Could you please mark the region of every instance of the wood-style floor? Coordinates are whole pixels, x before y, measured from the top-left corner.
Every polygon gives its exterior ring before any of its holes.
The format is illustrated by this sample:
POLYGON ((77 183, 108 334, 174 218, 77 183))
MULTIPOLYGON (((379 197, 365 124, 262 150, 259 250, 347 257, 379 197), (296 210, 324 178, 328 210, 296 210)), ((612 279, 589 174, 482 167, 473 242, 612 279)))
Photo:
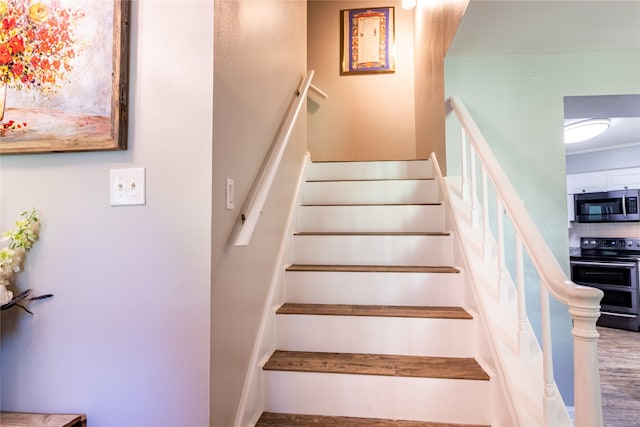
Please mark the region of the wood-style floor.
POLYGON ((600 335, 598 346, 600 369, 603 410, 604 427, 640 427, 640 332, 629 331, 602 327, 597 327, 600 335))

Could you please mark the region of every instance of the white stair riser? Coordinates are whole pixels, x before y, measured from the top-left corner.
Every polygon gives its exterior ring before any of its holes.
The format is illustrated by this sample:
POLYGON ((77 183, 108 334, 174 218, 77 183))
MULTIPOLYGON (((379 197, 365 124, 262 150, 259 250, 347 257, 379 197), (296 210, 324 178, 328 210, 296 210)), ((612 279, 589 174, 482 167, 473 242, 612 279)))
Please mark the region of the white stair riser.
POLYGON ((473 357, 476 349, 474 335, 475 327, 473 319, 444 319, 410 318, 363 316, 311 315, 278 314, 276 318, 276 326, 278 333, 277 348, 281 350, 354 353, 381 354, 393 354, 447 357, 473 357))
POLYGON ((452 265, 452 241, 450 236, 444 235, 384 235, 380 236, 372 235, 295 235, 293 239, 293 263, 298 264, 346 265, 380 265, 403 266, 411 265, 422 266, 439 266, 452 265))
POLYGON ((265 371, 264 384, 266 392, 265 410, 275 412, 412 420, 427 420, 435 422, 478 424, 491 424, 490 413, 490 381, 482 381, 397 377, 272 371, 265 371))
POLYGON ((437 185, 435 180, 400 180, 396 181, 336 181, 306 182, 303 189, 302 204, 307 205, 352 204, 410 204, 433 203, 438 202, 437 185))
POLYGON ((311 180, 341 180, 364 179, 404 179, 431 178, 433 174, 430 160, 421 160, 419 161, 391 161, 369 162, 331 162, 313 163, 309 166, 307 178, 311 180))
POLYGON ((444 231, 444 210, 442 205, 376 205, 374 206, 302 206, 298 209, 297 226, 297 231, 326 231, 341 232, 345 231, 362 232, 399 232, 404 231, 425 232, 444 231))
POLYGON ((346 272, 308 272, 290 271, 285 273, 286 301, 295 303, 392 305, 431 306, 458 306, 464 299, 463 276, 459 273, 378 273, 346 272))

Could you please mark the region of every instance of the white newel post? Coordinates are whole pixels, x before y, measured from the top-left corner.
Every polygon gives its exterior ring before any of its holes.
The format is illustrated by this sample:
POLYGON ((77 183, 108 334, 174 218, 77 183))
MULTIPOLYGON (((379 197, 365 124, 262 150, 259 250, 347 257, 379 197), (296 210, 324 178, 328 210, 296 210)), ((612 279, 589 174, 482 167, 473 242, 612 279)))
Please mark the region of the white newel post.
POLYGON ((574 338, 574 373, 575 427, 599 427, 603 426, 600 374, 598 367, 598 348, 597 343, 599 335, 596 328, 596 322, 600 315, 600 301, 603 295, 601 290, 594 288, 573 288, 570 296, 569 311, 573 320, 572 334, 574 338))

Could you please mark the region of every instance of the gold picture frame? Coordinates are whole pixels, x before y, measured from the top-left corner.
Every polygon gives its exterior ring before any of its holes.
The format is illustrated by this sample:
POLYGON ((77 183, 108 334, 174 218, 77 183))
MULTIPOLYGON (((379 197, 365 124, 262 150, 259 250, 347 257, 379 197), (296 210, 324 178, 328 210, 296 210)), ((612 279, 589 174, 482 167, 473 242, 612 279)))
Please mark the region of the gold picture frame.
POLYGON ((0 36, 10 41, 0 49, 0 154, 59 152, 107 150, 125 150, 127 146, 128 85, 129 65, 129 32, 130 0, 98 1, 76 0, 54 0, 38 3, 27 0, 11 1, 4 15, 14 26, 2 25, 0 36))
POLYGON ((394 53, 395 35, 395 7, 376 7, 372 8, 341 10, 341 33, 340 44, 341 66, 340 75, 382 73, 395 73, 395 57, 394 53))

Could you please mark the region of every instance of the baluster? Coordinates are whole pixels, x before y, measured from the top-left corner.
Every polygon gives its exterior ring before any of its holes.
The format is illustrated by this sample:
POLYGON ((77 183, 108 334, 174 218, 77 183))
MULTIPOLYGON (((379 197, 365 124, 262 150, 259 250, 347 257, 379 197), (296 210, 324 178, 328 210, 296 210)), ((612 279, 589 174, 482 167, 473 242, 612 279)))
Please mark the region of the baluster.
POLYGON ((461 169, 462 167, 461 176, 461 192, 463 201, 468 201, 469 199, 468 171, 467 170, 468 167, 467 162, 467 138, 465 130, 461 126, 461 169))
POLYGON ((470 196, 471 200, 471 213, 472 225, 475 230, 479 227, 479 219, 477 201, 477 194, 476 171, 476 154, 474 149, 470 146, 470 159, 471 167, 470 180, 471 192, 470 196))
POLYGON ((504 303, 508 302, 509 290, 507 282, 507 277, 505 257, 504 232, 504 210, 503 205, 499 197, 496 197, 497 234, 498 267, 498 289, 500 302, 504 303))
POLYGON ((483 229, 483 253, 485 261, 489 261, 491 258, 491 242, 490 237, 489 217, 488 194, 487 172, 483 164, 482 169, 482 201, 483 205, 482 209, 483 229))
POLYGON ((518 332, 518 339, 520 354, 520 358, 524 360, 529 360, 533 352, 535 339, 529 325, 527 314, 526 303, 525 280, 523 254, 523 248, 522 241, 519 236, 516 236, 516 269, 517 291, 518 332))
POLYGON ((555 414, 554 411, 554 399, 555 399, 554 384, 552 352, 550 320, 549 296, 547 287, 541 281, 540 285, 541 305, 542 347, 543 353, 543 373, 544 383, 543 412, 545 421, 545 425, 549 426, 554 425, 555 414))

